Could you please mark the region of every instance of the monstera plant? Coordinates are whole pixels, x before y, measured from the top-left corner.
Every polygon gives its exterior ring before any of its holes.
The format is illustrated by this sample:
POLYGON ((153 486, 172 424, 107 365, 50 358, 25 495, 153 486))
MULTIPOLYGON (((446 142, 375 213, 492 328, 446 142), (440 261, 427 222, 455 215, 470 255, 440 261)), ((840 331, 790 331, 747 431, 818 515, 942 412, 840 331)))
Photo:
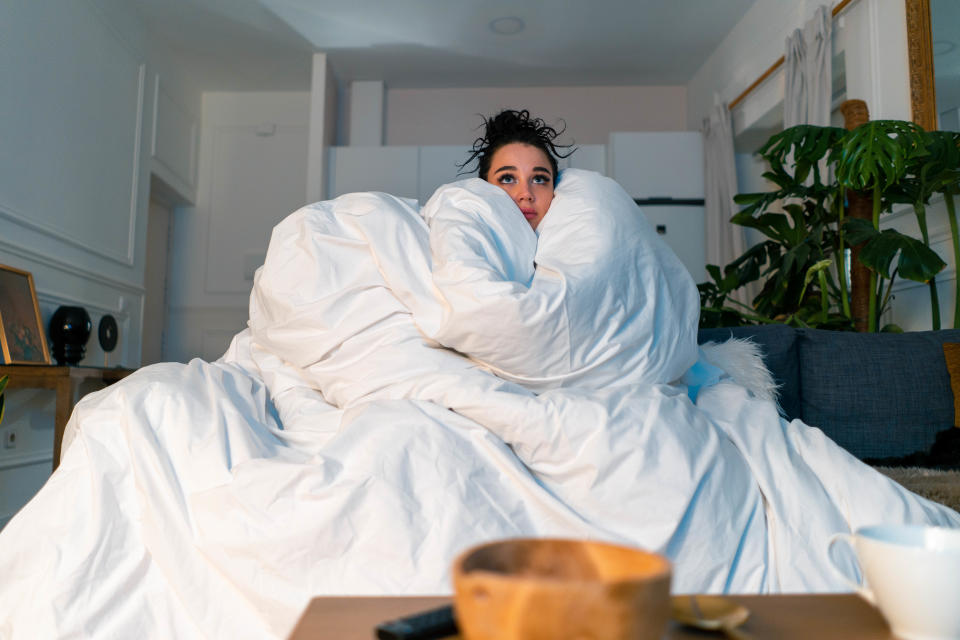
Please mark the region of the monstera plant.
POLYGON ((699 285, 702 303, 701 326, 724 326, 762 322, 781 322, 793 325, 847 328, 849 316, 837 308, 844 298, 845 278, 838 278, 829 268, 838 274, 843 273, 842 230, 843 202, 841 189, 822 170, 822 164, 835 165, 840 142, 846 133, 842 128, 803 126, 790 128, 770 138, 758 152, 770 166, 764 177, 776 187, 772 191, 737 195, 735 201, 745 207, 730 221, 760 232, 766 239, 722 269, 710 264, 707 269, 713 281, 699 285), (731 294, 747 283, 763 280, 762 289, 749 306, 736 301, 731 294))
MULTIPOLYGON (((712 281, 699 284, 702 302, 701 327, 773 322, 812 327, 853 330, 852 296, 861 292, 869 297, 868 331, 876 331, 882 313, 889 305, 893 282, 898 276, 930 285, 933 325, 939 329, 939 304, 934 277, 946 264, 929 245, 925 208, 934 194, 944 193, 954 238, 954 250, 960 258, 953 197, 957 192, 960 151, 960 135, 946 132, 926 132, 908 121, 870 121, 853 130, 805 125, 792 127, 771 137, 758 153, 770 166, 764 177, 776 187, 768 192, 737 195, 734 202, 745 206, 730 221, 759 231, 766 239, 723 268, 707 266, 712 281), (892 229, 880 229, 880 215, 901 203, 912 206, 918 221, 919 239, 892 229), (857 245, 857 259, 871 272, 867 291, 850 292, 848 250, 857 245), (867 220, 846 217, 844 208, 852 191, 869 195, 873 216, 867 220), (763 281, 762 289, 749 306, 734 300, 732 293, 752 281, 763 281)), ((960 322, 960 306, 954 322, 960 322)), ((883 329, 898 330, 894 325, 883 329)))

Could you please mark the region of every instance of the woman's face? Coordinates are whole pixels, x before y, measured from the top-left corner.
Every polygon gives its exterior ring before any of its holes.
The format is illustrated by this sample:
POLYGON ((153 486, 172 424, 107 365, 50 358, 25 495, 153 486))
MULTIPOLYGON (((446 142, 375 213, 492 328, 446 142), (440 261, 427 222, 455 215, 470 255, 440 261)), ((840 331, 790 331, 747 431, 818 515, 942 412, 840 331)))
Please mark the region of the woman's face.
POLYGON ((510 143, 498 149, 492 156, 487 181, 503 189, 514 201, 532 228, 536 229, 541 220, 545 217, 554 196, 554 178, 549 160, 545 153, 536 147, 522 143, 510 143))

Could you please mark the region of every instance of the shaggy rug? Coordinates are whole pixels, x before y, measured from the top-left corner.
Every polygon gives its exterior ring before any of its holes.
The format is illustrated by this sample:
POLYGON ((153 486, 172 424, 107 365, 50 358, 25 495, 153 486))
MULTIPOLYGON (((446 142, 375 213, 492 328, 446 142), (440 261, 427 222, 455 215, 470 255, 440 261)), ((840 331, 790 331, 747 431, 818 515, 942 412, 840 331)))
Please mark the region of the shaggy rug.
POLYGON ((952 470, 942 470, 918 467, 893 467, 879 466, 875 468, 911 491, 922 496, 960 511, 960 471, 952 470))

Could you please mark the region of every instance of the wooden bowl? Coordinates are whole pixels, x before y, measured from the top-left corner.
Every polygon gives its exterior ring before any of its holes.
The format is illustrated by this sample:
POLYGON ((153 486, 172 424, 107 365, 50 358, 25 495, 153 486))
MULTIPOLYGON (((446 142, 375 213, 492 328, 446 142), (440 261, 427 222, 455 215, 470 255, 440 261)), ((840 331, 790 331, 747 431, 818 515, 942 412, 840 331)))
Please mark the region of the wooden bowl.
POLYGON ((671 564, 664 556, 634 548, 598 542, 557 539, 511 539, 476 546, 464 552, 455 560, 453 571, 455 612, 461 633, 466 640, 659 640, 665 630, 670 611, 671 564))

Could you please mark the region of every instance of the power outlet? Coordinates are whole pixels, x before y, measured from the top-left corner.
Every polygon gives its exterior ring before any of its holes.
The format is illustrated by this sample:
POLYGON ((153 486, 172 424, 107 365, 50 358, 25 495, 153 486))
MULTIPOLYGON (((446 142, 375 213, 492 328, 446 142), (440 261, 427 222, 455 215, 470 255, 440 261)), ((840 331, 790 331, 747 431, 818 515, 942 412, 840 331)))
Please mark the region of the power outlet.
POLYGON ((14 449, 17 445, 17 435, 15 430, 9 430, 4 432, 3 438, 4 448, 9 449, 14 449))

